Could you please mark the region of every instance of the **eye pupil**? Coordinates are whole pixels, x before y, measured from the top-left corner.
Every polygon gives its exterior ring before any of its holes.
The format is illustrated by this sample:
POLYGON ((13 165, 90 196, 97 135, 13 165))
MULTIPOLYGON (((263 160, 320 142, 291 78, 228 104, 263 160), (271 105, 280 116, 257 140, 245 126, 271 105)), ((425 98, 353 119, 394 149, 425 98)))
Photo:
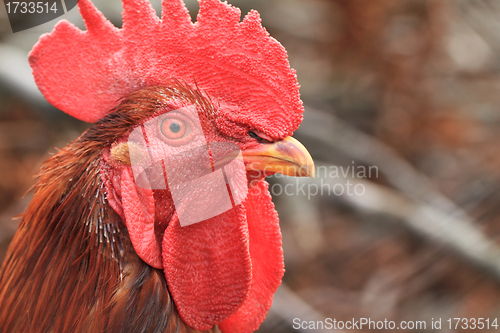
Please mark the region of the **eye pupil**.
POLYGON ((174 133, 178 133, 180 131, 181 127, 178 123, 172 123, 170 126, 170 130, 174 133))

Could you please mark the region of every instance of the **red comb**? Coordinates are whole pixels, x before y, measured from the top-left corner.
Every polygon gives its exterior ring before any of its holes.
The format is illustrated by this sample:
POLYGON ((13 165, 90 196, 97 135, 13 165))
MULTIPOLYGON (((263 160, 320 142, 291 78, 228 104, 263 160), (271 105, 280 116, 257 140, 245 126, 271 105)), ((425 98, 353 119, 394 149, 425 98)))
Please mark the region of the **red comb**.
POLYGON ((168 79, 174 78, 194 84, 222 103, 238 107, 243 114, 253 113, 248 121, 250 126, 273 128, 277 132, 268 134, 278 137, 291 134, 301 122, 303 109, 295 72, 289 65, 285 48, 263 29, 258 12, 252 10, 240 23, 240 10, 218 0, 199 0, 200 9, 196 23, 192 23, 188 12, 182 0, 163 0, 161 21, 147 0, 123 0, 123 29, 116 28, 99 12, 89 0, 79 0, 79 7, 87 28, 85 33, 66 21, 59 22, 52 33, 42 36, 31 52, 29 58, 37 84, 44 95, 54 106, 83 121, 94 122, 106 115, 116 105, 118 100, 127 94, 143 87, 161 84, 168 79), (272 126, 268 126, 269 118, 272 114, 272 126))

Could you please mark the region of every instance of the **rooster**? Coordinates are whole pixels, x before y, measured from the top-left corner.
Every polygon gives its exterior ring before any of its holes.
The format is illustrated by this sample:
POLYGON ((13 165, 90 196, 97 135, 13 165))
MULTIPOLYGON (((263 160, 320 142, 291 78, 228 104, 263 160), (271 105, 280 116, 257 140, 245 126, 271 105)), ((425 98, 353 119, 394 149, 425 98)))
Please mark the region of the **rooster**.
POLYGON ((80 0, 78 5, 87 29, 82 31, 65 21, 59 22, 51 33, 42 36, 28 57, 39 89, 54 106, 83 121, 94 123, 86 132, 43 164, 34 188, 33 199, 25 211, 0 272, 0 327, 3 332, 253 332, 260 326, 271 306, 273 294, 281 283, 284 267, 278 218, 264 177, 278 172, 292 176, 314 176, 313 162, 307 150, 290 136, 301 124, 303 109, 295 73, 288 63, 285 49, 265 31, 256 11, 251 11, 240 23, 240 10, 218 0, 201 0, 197 22, 193 23, 182 0, 163 0, 160 20, 147 0, 123 0, 123 28, 116 28, 87 0, 80 0))

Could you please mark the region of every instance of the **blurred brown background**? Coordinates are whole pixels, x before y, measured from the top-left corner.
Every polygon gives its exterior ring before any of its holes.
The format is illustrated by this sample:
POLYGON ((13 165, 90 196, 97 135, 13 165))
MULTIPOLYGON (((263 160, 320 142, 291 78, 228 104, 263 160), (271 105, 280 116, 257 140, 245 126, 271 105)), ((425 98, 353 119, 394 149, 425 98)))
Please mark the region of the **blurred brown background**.
MULTIPOLYGON (((367 177, 336 177, 324 172, 315 180, 270 177, 277 209, 281 217, 286 268, 283 287, 276 294, 273 307, 259 332, 297 332, 292 320, 354 319, 426 321, 426 329, 414 329, 415 332, 457 332, 463 329, 447 328, 447 318, 490 318, 490 323, 500 314, 500 2, 494 0, 229 0, 245 12, 253 8, 258 10, 268 31, 287 48, 291 65, 296 69, 306 110, 303 124, 295 136, 307 146, 316 162, 326 170, 376 167, 378 173, 367 177), (337 185, 344 189, 348 181, 364 189, 363 195, 333 194, 326 190, 337 185), (431 329, 431 318, 442 319, 442 330, 431 329), (290 183, 293 196, 278 192, 290 183)), ((32 178, 43 160, 78 136, 88 126, 47 105, 34 86, 26 60, 27 53, 42 32, 51 30, 55 22, 13 35, 8 24, 4 7, 0 4, 0 262, 18 224, 11 217, 20 213, 30 200, 30 193, 23 197, 33 183, 32 178)), ((121 25, 119 0, 96 1, 96 4, 115 25, 121 25)), ((82 27, 78 11, 74 9, 64 17, 82 27)), ((192 14, 197 12, 197 1, 187 1, 192 14)), ((491 327, 480 332, 497 331, 491 327)))

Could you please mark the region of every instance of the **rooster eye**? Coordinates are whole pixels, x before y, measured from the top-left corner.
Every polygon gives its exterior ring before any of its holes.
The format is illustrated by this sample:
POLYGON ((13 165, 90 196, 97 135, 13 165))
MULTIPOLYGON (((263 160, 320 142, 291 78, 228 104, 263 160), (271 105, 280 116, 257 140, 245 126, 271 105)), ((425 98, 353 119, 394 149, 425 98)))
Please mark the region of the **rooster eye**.
POLYGON ((183 138, 188 130, 188 126, 184 120, 177 118, 165 118, 161 124, 161 131, 163 135, 169 139, 179 139, 183 138))
POLYGON ((256 133, 252 131, 248 132, 249 136, 255 139, 260 143, 270 143, 273 141, 268 137, 264 137, 260 136, 256 133))

